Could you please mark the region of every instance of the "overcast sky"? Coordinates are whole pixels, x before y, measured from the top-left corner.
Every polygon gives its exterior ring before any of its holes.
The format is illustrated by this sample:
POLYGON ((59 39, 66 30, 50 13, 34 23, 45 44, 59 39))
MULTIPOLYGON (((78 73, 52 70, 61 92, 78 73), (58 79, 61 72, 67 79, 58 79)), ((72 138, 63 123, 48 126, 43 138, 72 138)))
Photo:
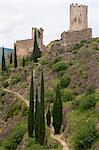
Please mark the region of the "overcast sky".
POLYGON ((11 47, 13 47, 13 42, 17 41, 15 40, 26 39, 31 38, 31 28, 34 27, 42 27, 44 30, 44 44, 48 44, 51 40, 59 39, 62 32, 68 30, 69 28, 69 5, 72 3, 85 4, 89 6, 89 27, 93 27, 93 37, 99 36, 99 0, 0 0, 0 46, 11 47))

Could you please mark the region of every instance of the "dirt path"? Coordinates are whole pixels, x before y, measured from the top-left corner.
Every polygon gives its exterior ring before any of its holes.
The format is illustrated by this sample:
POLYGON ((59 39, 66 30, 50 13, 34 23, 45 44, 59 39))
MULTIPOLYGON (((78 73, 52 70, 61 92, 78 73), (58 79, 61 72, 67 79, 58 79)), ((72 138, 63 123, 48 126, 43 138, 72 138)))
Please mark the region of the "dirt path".
POLYGON ((63 135, 63 134, 54 135, 54 130, 53 126, 51 126, 50 133, 51 133, 51 137, 56 140, 62 145, 63 149, 61 150, 70 150, 67 145, 67 143, 66 143, 64 138, 63 135))
POLYGON ((22 97, 24 96, 22 96, 18 93, 14 91, 3 88, 2 90, 7 92, 10 93, 14 94, 18 97, 20 101, 24 103, 29 107, 29 102, 24 98, 22 97))

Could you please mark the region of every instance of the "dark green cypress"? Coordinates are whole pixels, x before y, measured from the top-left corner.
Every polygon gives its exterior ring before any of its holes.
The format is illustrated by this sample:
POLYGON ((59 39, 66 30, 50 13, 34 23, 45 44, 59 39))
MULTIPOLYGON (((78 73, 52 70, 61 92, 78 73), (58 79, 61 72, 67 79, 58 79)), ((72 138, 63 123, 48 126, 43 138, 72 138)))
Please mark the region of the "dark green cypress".
POLYGON ((39 113, 39 128, 38 137, 40 145, 43 145, 44 144, 45 134, 45 122, 44 109, 44 78, 43 73, 42 71, 41 84, 41 99, 39 113))
POLYGON ((16 44, 14 42, 14 68, 18 67, 17 66, 17 55, 16 48, 16 44))
POLYGON ((62 123, 62 103, 61 98, 60 87, 59 83, 58 83, 56 91, 56 97, 54 102, 53 111, 53 125, 55 130, 55 134, 61 133, 60 132, 60 131, 62 123))
POLYGON ((35 100, 36 98, 35 111, 35 140, 38 141, 38 127, 39 117, 38 119, 39 115, 39 107, 38 94, 38 87, 36 85, 36 93, 35 100))
POLYGON ((12 53, 11 51, 10 58, 10 64, 12 64, 12 53))
POLYGON ((33 75, 33 71, 31 75, 31 79, 30 92, 30 104, 28 118, 28 133, 29 137, 33 137, 34 123, 34 88, 33 75))
POLYGON ((47 124, 50 128, 51 120, 51 115, 50 108, 50 104, 48 110, 46 117, 47 120, 47 124))
POLYGON ((36 30, 35 28, 34 41, 33 52, 32 56, 32 60, 35 60, 33 61, 37 63, 38 62, 38 58, 42 57, 41 56, 41 52, 39 48, 37 40, 37 35, 36 30))
POLYGON ((25 58, 23 56, 22 63, 23 68, 25 65, 25 58))
POLYGON ((6 70, 6 66, 5 57, 4 48, 3 46, 2 53, 2 71, 5 71, 6 70))

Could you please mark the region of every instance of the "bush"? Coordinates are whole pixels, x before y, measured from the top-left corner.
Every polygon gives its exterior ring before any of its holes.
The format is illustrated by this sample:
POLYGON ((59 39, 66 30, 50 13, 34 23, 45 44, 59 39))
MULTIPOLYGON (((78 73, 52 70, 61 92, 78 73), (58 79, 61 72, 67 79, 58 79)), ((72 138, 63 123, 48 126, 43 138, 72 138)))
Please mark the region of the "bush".
POLYGON ((86 95, 82 97, 79 107, 81 111, 84 111, 91 108, 91 107, 95 107, 96 101, 95 94, 89 94, 91 95, 86 95))
POLYGON ((97 137, 97 133, 96 126, 95 122, 91 120, 89 120, 83 124, 80 124, 82 125, 78 128, 76 130, 74 137, 74 149, 77 150, 88 150, 91 146, 94 141, 97 137))
POLYGON ((3 83, 3 87, 5 88, 9 86, 8 80, 4 80, 3 83))
POLYGON ((48 64, 48 60, 47 57, 44 56, 39 59, 39 63, 42 65, 44 65, 48 64))
POLYGON ((53 71, 58 72, 64 70, 66 70, 68 68, 69 64, 64 61, 60 61, 56 63, 52 66, 53 71))
POLYGON ((54 90, 50 88, 50 89, 47 90, 45 94, 46 101, 51 103, 52 101, 53 103, 55 94, 54 90))
POLYGON ((7 93, 4 91, 2 91, 0 95, 0 97, 2 97, 6 95, 7 93))
POLYGON ((9 137, 3 142, 3 147, 4 145, 5 149, 9 149, 13 150, 17 148, 17 146, 20 142, 22 138, 26 131, 26 127, 25 123, 21 124, 22 123, 17 123, 15 127, 13 128, 11 133, 9 137))
POLYGON ((69 86, 71 79, 70 77, 66 76, 64 76, 60 81, 60 86, 63 88, 65 88, 69 86))
POLYGON ((12 79, 12 83, 13 85, 22 80, 20 75, 15 75, 12 79))
POLYGON ((71 90, 73 89, 68 88, 64 88, 66 89, 61 90, 62 95, 62 99, 64 102, 69 101, 70 101, 74 100, 75 96, 73 91, 71 90))

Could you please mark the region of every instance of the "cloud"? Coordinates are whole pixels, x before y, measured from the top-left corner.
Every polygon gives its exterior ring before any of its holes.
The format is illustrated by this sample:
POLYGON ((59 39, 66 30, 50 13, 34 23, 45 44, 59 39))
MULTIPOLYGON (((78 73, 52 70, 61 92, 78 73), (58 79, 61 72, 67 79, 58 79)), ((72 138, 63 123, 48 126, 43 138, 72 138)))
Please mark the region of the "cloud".
POLYGON ((0 33, 6 33, 10 32, 14 30, 17 25, 18 27, 18 23, 19 25, 23 20, 23 15, 19 14, 15 15, 13 14, 9 14, 5 13, 7 14, 0 15, 0 33))

